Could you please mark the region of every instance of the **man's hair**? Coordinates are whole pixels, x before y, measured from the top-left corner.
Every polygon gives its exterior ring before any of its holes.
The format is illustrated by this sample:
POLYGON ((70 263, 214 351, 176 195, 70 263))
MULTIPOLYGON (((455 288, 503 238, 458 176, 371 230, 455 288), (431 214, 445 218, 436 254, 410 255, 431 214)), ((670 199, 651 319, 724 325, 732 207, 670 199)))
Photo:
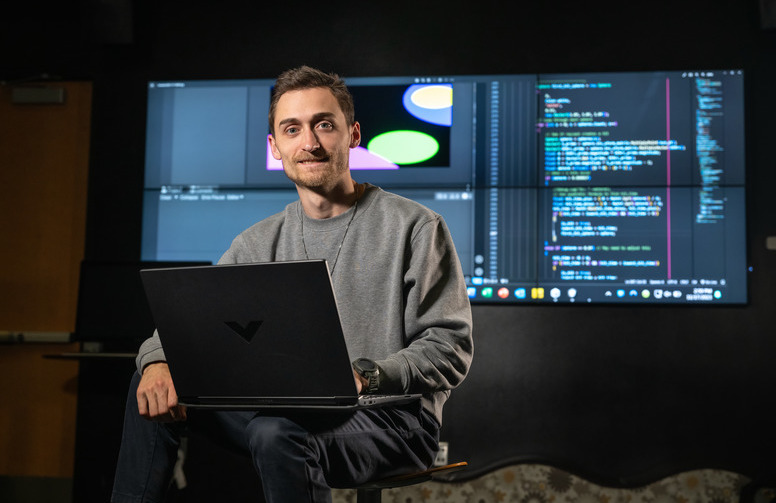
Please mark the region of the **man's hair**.
POLYGON ((343 79, 334 73, 327 73, 308 66, 302 66, 297 68, 288 70, 279 75, 272 90, 268 120, 270 131, 274 135, 274 123, 277 104, 281 96, 287 92, 315 88, 327 88, 332 92, 345 116, 348 126, 353 126, 355 118, 353 98, 343 79))

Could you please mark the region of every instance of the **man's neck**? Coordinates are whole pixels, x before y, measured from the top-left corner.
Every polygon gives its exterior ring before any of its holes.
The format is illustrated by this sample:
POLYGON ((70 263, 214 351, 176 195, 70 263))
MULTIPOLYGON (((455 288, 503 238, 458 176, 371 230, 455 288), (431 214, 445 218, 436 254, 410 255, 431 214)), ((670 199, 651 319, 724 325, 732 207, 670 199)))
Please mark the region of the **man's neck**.
POLYGON ((363 191, 363 187, 351 179, 349 181, 331 189, 325 190, 319 190, 296 186, 304 212, 308 217, 316 219, 324 219, 334 217, 346 212, 349 208, 353 206, 363 191))

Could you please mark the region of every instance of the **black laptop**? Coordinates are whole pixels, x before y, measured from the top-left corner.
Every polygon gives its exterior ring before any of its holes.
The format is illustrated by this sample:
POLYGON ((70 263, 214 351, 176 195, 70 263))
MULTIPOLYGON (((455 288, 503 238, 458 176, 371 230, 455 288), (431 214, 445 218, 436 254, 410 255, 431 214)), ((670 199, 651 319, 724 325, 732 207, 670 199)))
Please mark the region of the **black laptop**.
POLYGON ((404 403, 418 399, 420 395, 358 395, 326 260, 299 261, 149 269, 140 272, 151 312, 162 343, 180 403, 192 407, 227 409, 296 408, 350 408, 404 403))

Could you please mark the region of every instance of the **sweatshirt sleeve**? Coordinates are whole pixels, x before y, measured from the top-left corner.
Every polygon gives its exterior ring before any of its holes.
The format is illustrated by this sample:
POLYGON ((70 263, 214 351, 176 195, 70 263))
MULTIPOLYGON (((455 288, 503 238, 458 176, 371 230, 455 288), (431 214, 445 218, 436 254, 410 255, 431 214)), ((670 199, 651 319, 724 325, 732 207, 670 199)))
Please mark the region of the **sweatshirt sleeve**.
POLYGON ((431 393, 453 389, 461 383, 468 372, 473 356, 472 321, 471 308, 461 267, 450 233, 443 219, 437 214, 434 219, 423 224, 412 238, 411 252, 404 277, 405 297, 404 327, 409 343, 405 348, 387 358, 376 362, 381 369, 380 388, 386 392, 408 392, 431 393))
POLYGON ((140 346, 136 360, 137 371, 141 374, 146 365, 156 362, 160 362, 167 361, 157 331, 155 330, 152 336, 145 340, 140 346))

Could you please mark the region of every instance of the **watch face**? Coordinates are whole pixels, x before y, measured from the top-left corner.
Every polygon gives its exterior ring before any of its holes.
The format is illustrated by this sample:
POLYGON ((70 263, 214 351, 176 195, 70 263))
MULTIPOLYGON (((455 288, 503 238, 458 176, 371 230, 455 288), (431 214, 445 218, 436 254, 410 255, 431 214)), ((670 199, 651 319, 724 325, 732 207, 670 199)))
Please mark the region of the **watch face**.
POLYGON ((366 359, 359 359, 356 363, 361 370, 367 372, 371 372, 377 370, 376 364, 372 360, 366 359))

